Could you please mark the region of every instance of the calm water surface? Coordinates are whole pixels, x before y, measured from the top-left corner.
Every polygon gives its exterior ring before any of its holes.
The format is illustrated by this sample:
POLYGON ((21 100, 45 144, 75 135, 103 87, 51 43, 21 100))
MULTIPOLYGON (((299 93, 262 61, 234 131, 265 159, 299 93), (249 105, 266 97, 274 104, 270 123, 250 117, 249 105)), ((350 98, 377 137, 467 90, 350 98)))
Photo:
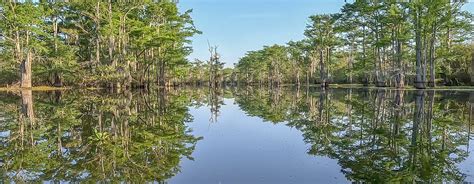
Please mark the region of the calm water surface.
POLYGON ((37 92, 25 91, 0 94, 0 180, 17 183, 30 182, 89 182, 106 181, 110 182, 129 181, 141 182, 150 181, 169 183, 220 183, 224 184, 247 183, 333 183, 368 182, 375 183, 400 182, 474 182, 474 133, 474 91, 401 91, 385 89, 333 89, 322 91, 318 89, 245 89, 187 89, 109 92, 105 91, 71 91, 37 92))

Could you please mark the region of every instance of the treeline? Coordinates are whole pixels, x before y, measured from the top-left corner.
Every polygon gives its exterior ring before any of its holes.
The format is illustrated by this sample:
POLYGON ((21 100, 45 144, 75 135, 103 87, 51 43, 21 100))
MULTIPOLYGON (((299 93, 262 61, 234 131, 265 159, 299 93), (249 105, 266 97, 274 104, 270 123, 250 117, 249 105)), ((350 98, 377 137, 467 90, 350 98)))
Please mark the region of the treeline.
POLYGON ((289 42, 285 45, 266 46, 261 50, 249 52, 239 60, 234 71, 238 81, 247 84, 255 85, 310 84, 318 83, 325 87, 332 83, 361 83, 366 85, 373 84, 380 87, 392 86, 402 88, 409 84, 419 88, 434 87, 438 84, 447 85, 467 85, 471 83, 470 73, 474 65, 473 20, 473 15, 462 8, 468 1, 457 1, 439 0, 435 1, 421 0, 412 1, 357 1, 345 4, 339 13, 314 15, 309 17, 309 22, 305 31, 303 40, 289 42))
POLYGON ((151 0, 131 2, 125 1, 94 1, 85 2, 77 1, 68 2, 56 1, 0 1, 0 85, 16 85, 27 89, 33 85, 115 87, 143 87, 153 83, 164 85, 176 78, 182 78, 186 74, 183 70, 192 68, 185 57, 192 51, 189 38, 200 32, 194 27, 190 10, 182 13, 178 9, 175 0, 151 0))

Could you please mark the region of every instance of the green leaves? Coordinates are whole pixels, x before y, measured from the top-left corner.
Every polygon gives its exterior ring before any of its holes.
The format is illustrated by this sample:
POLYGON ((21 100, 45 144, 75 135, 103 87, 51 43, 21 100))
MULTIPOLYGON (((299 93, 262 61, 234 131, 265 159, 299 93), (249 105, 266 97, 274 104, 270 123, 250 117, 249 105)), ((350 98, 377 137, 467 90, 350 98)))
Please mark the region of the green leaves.
POLYGON ((90 140, 96 142, 103 143, 109 139, 109 134, 106 132, 98 132, 97 129, 94 129, 94 133, 92 137, 89 137, 90 140))
MULTIPOLYGON (((301 75, 308 74, 307 81, 313 83, 319 78, 327 78, 337 83, 362 83, 367 85, 371 83, 377 86, 385 86, 400 87, 406 83, 412 83, 415 72, 421 79, 420 83, 428 82, 426 78, 430 77, 430 82, 439 81, 446 85, 469 85, 468 73, 454 71, 460 68, 467 69, 470 62, 471 51, 461 53, 454 50, 455 47, 464 50, 471 47, 470 41, 474 38, 473 14, 461 9, 467 1, 434 1, 418 0, 416 1, 355 1, 344 5, 339 13, 331 14, 316 14, 309 17, 307 27, 304 33, 306 37, 299 45, 294 42, 289 42, 287 54, 294 65, 289 65, 288 70, 282 71, 287 83, 294 83, 301 75), (316 68, 320 69, 319 74, 313 75, 316 68)), ((249 51, 238 63, 236 69, 240 73, 239 79, 247 81, 261 80, 268 81, 269 72, 259 65, 263 59, 249 51), (262 71, 262 76, 252 76, 254 72, 249 71, 262 71)), ((275 64, 285 66, 283 59, 275 64)))
MULTIPOLYGON (((66 85, 103 85, 118 82, 130 86, 132 82, 143 82, 143 77, 151 78, 158 75, 159 67, 151 67, 151 63, 156 66, 162 61, 165 66, 167 75, 174 75, 174 68, 188 64, 186 57, 192 51, 189 38, 195 34, 201 33, 194 27, 190 14, 191 10, 181 12, 174 1, 113 2, 92 1, 88 3, 68 2, 4 2, 0 4, 0 35, 5 39, 1 39, 0 52, 2 58, 19 63, 29 50, 34 51, 33 74, 36 84, 49 84, 58 80, 65 80, 66 85), (90 79, 109 78, 114 80, 108 81, 74 80, 79 76, 75 74, 87 75, 86 78, 90 79), (107 73, 103 72, 105 68, 109 68, 107 73), (117 74, 122 77, 117 80, 117 74), (135 81, 130 78, 140 79, 135 81), (149 72, 155 76, 149 76, 149 72), (20 48, 16 48, 19 43, 20 48)), ((11 80, 18 80, 16 76, 7 75, 11 80)), ((9 73, 6 68, 2 68, 0 72, 9 73)))

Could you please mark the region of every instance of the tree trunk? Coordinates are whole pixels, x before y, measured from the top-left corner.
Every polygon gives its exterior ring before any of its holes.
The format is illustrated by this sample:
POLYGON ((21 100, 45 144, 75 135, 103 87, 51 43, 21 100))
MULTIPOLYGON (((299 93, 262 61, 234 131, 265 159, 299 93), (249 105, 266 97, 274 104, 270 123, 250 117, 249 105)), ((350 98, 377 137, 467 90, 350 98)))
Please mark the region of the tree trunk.
POLYGON ((472 52, 472 54, 471 58, 472 56, 471 61, 471 72, 470 70, 471 74, 471 85, 474 85, 474 52, 472 52))
MULTIPOLYGON (((21 77, 21 82, 20 87, 23 88, 31 88, 32 86, 32 71, 31 67, 32 57, 32 53, 30 49, 31 48, 28 48, 26 58, 21 61, 20 69, 21 77)), ((26 40, 26 45, 30 44, 29 43, 29 31, 27 31, 26 40)))
MULTIPOLYGON (((419 124, 423 122, 424 122, 424 111, 425 113, 424 105, 425 91, 421 90, 417 90, 415 96, 415 103, 414 118, 414 122, 415 124, 419 124)), ((414 124, 413 126, 415 126, 414 124)))
POLYGON ((319 109, 318 107, 319 115, 319 123, 323 123, 323 117, 325 116, 323 116, 325 108, 324 109, 325 105, 325 101, 327 98, 327 93, 325 88, 323 88, 320 93, 319 98, 319 109))
POLYGON ((62 74, 60 73, 55 73, 54 78, 54 86, 57 87, 62 87, 63 85, 63 81, 62 74))
POLYGON ((20 66, 21 76, 21 82, 20 87, 23 88, 31 88, 32 86, 32 76, 31 63, 31 59, 32 55, 30 51, 28 51, 26 59, 23 60, 20 66))
POLYGON ((297 71, 296 82, 299 89, 300 83, 300 71, 299 68, 297 71))
POLYGON ((423 116, 424 110, 424 95, 425 95, 423 90, 417 90, 415 96, 415 105, 412 129, 411 142, 411 149, 409 159, 410 157, 410 163, 414 165, 416 163, 417 157, 416 159, 417 152, 418 136, 419 130, 419 126, 424 120, 423 116))
MULTIPOLYGON (((306 86, 309 87, 310 83, 309 79, 310 81, 310 75, 308 71, 306 74, 306 86)), ((473 66, 474 66, 474 65, 473 64, 473 66)))
POLYGON ((404 91, 402 90, 396 90, 395 103, 394 112, 395 110, 395 120, 393 130, 393 134, 394 136, 398 135, 400 131, 400 127, 402 124, 403 114, 404 106, 403 102, 404 96, 404 91))
POLYGON ((158 82, 159 86, 164 86, 166 85, 165 78, 165 63, 161 58, 159 62, 159 67, 158 82))
MULTIPOLYGON (((100 1, 98 1, 96 7, 96 15, 95 19, 96 27, 96 36, 95 40, 96 44, 95 49, 96 49, 95 56, 95 63, 97 66, 100 62, 100 19, 100 1)), ((96 67, 95 65, 94 67, 96 67)))
POLYGON ((399 37, 400 37, 399 32, 400 34, 400 31, 398 27, 397 34, 397 38, 396 54, 398 69, 396 79, 396 87, 400 89, 400 88, 404 88, 405 84, 404 82, 405 82, 403 62, 403 56, 402 43, 399 37))
POLYGON ((374 48, 374 49, 376 60, 374 70, 375 68, 375 86, 378 87, 382 87, 384 86, 383 77, 381 75, 381 63, 380 52, 380 48, 376 47, 378 48, 374 48))
POLYGON ((348 66, 349 74, 348 79, 348 83, 352 84, 353 82, 353 76, 352 72, 353 68, 353 64, 354 58, 353 53, 355 49, 354 48, 354 37, 353 37, 351 42, 351 46, 349 56, 348 66))
POLYGON ((160 47, 158 47, 158 65, 157 67, 158 71, 157 78, 157 82, 159 86, 166 86, 165 75, 165 64, 164 57, 162 55, 162 48, 160 47))
POLYGON ((21 111, 23 116, 29 119, 30 122, 33 123, 35 118, 34 114, 33 105, 33 101, 32 90, 21 90, 21 96, 22 102, 21 111))
POLYGON ((415 88, 419 89, 423 89, 426 88, 423 74, 422 48, 421 35, 421 21, 420 19, 421 13, 418 6, 416 8, 415 22, 416 28, 415 26, 415 31, 416 51, 416 73, 415 84, 415 88))
POLYGON ((427 91, 428 101, 429 101, 427 109, 426 120, 427 125, 426 126, 426 132, 428 139, 426 140, 431 140, 431 132, 433 120, 433 112, 435 97, 435 91, 433 90, 429 91, 427 91))
MULTIPOLYGON (((114 49, 114 38, 112 34, 113 33, 109 33, 108 38, 108 49, 109 61, 113 67, 116 67, 117 65, 116 60, 114 58, 114 53, 113 55, 114 49)), ((108 0, 108 18, 109 24, 112 24, 112 4, 111 0, 108 0)))
POLYGON ((347 111, 348 123, 349 133, 351 133, 352 129, 352 122, 353 124, 352 115, 352 108, 353 110, 352 101, 352 93, 353 89, 351 88, 349 89, 348 90, 348 94, 347 98, 348 102, 346 108, 347 106, 347 111))
MULTIPOLYGON (((366 67, 365 64, 366 66, 366 60, 367 56, 366 55, 366 27, 367 26, 363 25, 363 33, 362 46, 363 62, 363 66, 366 67)), ((369 77, 366 72, 365 74, 364 72, 364 79, 363 84, 364 86, 368 86, 369 84, 369 77)))
MULTIPOLYGON (((58 45, 57 41, 58 37, 58 22, 56 17, 54 17, 53 20, 53 29, 54 47, 54 54, 57 59, 58 57, 58 45)), ((56 87, 62 87, 63 85, 62 73, 60 72, 55 72, 54 75, 54 84, 52 84, 56 87)), ((57 60, 56 62, 58 62, 57 60)))
POLYGON ((430 55, 429 59, 430 69, 430 78, 428 84, 429 87, 434 87, 436 86, 435 81, 435 69, 436 71, 435 64, 435 60, 434 56, 435 52, 434 45, 434 38, 432 38, 430 45, 430 50, 429 55, 430 55))
MULTIPOLYGON (((473 122, 472 124, 474 117, 474 93, 470 93, 469 108, 469 113, 468 130, 468 139, 466 140, 471 140, 471 129, 473 125, 473 122)), ((468 151, 469 149, 469 141, 466 142, 468 142, 467 149, 468 151)))
MULTIPOLYGON (((375 58, 375 68, 374 66, 375 72, 375 86, 379 87, 383 87, 385 86, 385 82, 382 70, 382 61, 381 50, 379 46, 377 46, 374 48, 375 58)), ((377 27, 376 30, 377 32, 375 36, 376 38, 376 42, 379 42, 379 31, 377 27)))
POLYGON ((327 83, 326 78, 326 72, 324 60, 324 52, 322 48, 320 51, 320 70, 321 84, 320 84, 322 88, 326 88, 327 87, 326 84, 327 83))

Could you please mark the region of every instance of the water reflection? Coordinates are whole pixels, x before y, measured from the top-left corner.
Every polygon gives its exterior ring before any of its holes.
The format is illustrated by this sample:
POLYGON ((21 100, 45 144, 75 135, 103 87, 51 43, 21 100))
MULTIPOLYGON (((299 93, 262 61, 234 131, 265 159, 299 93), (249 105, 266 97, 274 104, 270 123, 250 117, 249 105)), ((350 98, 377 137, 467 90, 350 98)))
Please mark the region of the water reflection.
POLYGON ((437 182, 464 181, 469 174, 459 168, 459 164, 469 159, 469 144, 474 116, 474 93, 459 91, 407 91, 384 89, 292 89, 288 88, 274 89, 247 88, 243 89, 185 89, 171 90, 163 88, 151 91, 124 91, 120 92, 74 91, 0 93, 0 177, 17 182, 62 181, 85 182, 108 181, 151 181, 164 182, 181 172, 180 164, 184 158, 193 160, 191 156, 202 138, 192 133, 188 123, 194 122, 189 110, 193 107, 207 106, 211 123, 226 123, 218 121, 225 98, 234 98, 236 103, 247 116, 259 117, 267 122, 285 125, 303 132, 301 138, 309 147, 306 154, 326 157, 337 160, 346 179, 353 182, 385 183, 390 182, 437 182))
POLYGON ((162 91, 145 93, 141 92, 125 92, 117 94, 90 92, 59 92, 37 93, 33 95, 31 91, 21 91, 19 95, 9 94, 2 94, 0 115, 1 147, 0 152, 1 178, 8 178, 12 181, 19 182, 60 181, 88 182, 97 181, 163 181, 175 175, 180 169, 179 165, 181 158, 186 157, 190 159, 196 143, 201 138, 193 136, 185 123, 193 120, 188 111, 188 105, 191 99, 186 98, 186 94, 167 94, 162 91), (16 105, 21 100, 21 109, 16 105))
POLYGON ((473 102, 467 103, 465 99, 473 98, 473 93, 446 91, 442 92, 430 91, 406 91, 379 89, 375 90, 357 89, 310 91, 303 95, 297 93, 289 92, 282 95, 280 91, 255 91, 251 89, 236 96, 237 103, 251 116, 257 116, 274 123, 285 122, 287 126, 294 127, 303 132, 304 141, 311 146, 307 154, 326 156, 337 160, 346 178, 351 181, 375 183, 398 182, 430 182, 463 181, 467 175, 459 170, 458 164, 464 161, 469 155, 468 149, 472 124, 473 102))

